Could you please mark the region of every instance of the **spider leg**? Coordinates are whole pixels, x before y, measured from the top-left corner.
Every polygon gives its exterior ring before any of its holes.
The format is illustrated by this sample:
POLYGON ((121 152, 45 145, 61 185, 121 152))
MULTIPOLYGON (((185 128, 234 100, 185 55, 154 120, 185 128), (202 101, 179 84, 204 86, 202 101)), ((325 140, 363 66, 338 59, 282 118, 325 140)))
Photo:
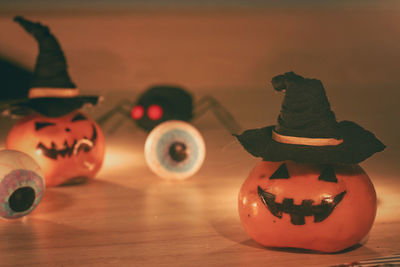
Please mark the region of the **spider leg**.
MULTIPOLYGON (((103 127, 104 124, 116 114, 119 113, 123 115, 127 118, 131 119, 130 114, 130 109, 126 107, 129 106, 127 105, 131 106, 134 104, 129 101, 125 100, 120 102, 120 103, 110 110, 97 119, 96 121, 99 125, 103 127)), ((124 122, 123 119, 119 119, 114 125, 108 133, 112 133, 116 131, 122 124, 124 122)))
POLYGON ((214 98, 210 96, 205 96, 197 102, 194 112, 194 119, 196 119, 210 109, 224 127, 232 134, 237 134, 241 132, 241 127, 228 110, 223 106, 214 98))

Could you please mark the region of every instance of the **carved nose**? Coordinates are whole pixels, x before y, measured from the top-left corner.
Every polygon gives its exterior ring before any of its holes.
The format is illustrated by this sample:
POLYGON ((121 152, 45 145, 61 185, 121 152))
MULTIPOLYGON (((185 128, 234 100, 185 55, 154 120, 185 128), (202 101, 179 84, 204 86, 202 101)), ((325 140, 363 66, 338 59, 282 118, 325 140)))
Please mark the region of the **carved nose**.
POLYGON ((67 132, 70 132, 70 128, 66 127, 68 128, 65 128, 66 133, 67 132))

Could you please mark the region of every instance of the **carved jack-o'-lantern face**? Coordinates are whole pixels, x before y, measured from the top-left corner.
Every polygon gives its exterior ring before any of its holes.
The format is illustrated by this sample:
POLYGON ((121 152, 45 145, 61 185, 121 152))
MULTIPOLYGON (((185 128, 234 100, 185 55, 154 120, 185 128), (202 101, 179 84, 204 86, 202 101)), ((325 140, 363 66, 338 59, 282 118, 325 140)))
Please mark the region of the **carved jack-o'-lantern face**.
POLYGON ((254 240, 263 245, 271 247, 294 247, 329 252, 339 251, 354 245, 364 238, 371 228, 376 214, 376 195, 373 186, 365 172, 357 165, 322 165, 300 164, 291 161, 281 162, 271 162, 263 161, 258 163, 242 186, 239 195, 239 212, 242 223, 245 229, 254 240))
POLYGON ((53 118, 46 117, 36 114, 28 116, 19 121, 11 130, 7 136, 6 147, 10 149, 20 150, 28 154, 36 160, 42 169, 47 186, 54 186, 68 182, 75 178, 82 177, 92 178, 100 168, 103 162, 105 146, 103 133, 97 124, 80 112, 75 111, 67 115, 61 117, 53 118))

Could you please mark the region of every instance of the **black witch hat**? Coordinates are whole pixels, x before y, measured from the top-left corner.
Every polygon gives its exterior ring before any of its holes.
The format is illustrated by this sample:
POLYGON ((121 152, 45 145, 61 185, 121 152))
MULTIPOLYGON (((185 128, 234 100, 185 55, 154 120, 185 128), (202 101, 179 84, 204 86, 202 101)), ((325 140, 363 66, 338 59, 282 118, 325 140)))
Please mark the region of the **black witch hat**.
POLYGON ((29 109, 49 117, 55 117, 62 116, 82 107, 85 103, 93 105, 97 104, 98 96, 80 96, 79 91, 71 80, 68 74, 66 60, 62 50, 56 38, 51 33, 48 27, 41 24, 32 22, 19 16, 13 19, 18 23, 37 40, 39 47, 39 52, 27 97, 11 105, 20 109, 29 109))
POLYGON ((276 76, 272 80, 272 84, 275 90, 284 92, 285 96, 282 105, 277 125, 257 129, 247 130, 236 137, 246 150, 254 156, 262 158, 266 161, 277 161, 292 160, 297 162, 327 164, 337 163, 352 164, 361 162, 375 153, 384 150, 385 146, 370 132, 353 122, 349 121, 337 122, 334 114, 331 110, 323 85, 320 80, 304 78, 291 72, 276 76))

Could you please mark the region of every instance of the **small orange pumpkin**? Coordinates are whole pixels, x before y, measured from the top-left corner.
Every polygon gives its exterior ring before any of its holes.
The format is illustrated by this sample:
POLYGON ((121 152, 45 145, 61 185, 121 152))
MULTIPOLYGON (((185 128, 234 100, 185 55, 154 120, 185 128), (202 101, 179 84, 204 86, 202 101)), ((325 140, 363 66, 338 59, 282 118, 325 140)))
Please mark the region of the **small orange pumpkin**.
POLYGON ((26 153, 36 160, 42 169, 47 186, 54 186, 69 182, 73 179, 82 177, 93 178, 102 165, 104 157, 105 145, 104 136, 100 128, 95 121, 89 118, 79 111, 75 111, 63 116, 54 118, 47 117, 37 114, 33 114, 25 117, 15 124, 9 133, 6 140, 6 148, 11 149, 18 150, 26 153))
POLYGON ((348 165, 340 164, 332 165, 302 164, 291 161, 277 162, 262 161, 257 164, 243 184, 240 190, 238 208, 241 221, 246 231, 256 242, 269 247, 293 247, 328 252, 337 252, 357 244, 366 236, 373 224, 376 215, 377 203, 375 190, 369 178, 359 165, 348 165))

